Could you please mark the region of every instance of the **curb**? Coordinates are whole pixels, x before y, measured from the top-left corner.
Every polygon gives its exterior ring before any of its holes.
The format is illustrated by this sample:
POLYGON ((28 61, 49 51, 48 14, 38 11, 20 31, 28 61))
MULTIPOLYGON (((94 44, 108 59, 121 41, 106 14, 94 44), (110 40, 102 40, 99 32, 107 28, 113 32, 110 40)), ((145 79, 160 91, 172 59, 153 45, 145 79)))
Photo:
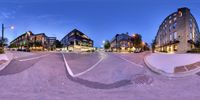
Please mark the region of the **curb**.
POLYGON ((200 71, 200 68, 197 68, 193 70, 185 72, 177 73, 168 73, 155 67, 148 63, 147 58, 147 57, 151 55, 148 55, 144 57, 144 61, 148 68, 152 71, 159 74, 164 76, 177 78, 180 77, 184 77, 188 76, 193 75, 200 71))
POLYGON ((8 57, 9 60, 5 63, 2 64, 0 68, 0 71, 4 69, 4 67, 5 69, 7 65, 12 61, 13 57, 13 53, 7 52, 11 54, 11 57, 8 57))

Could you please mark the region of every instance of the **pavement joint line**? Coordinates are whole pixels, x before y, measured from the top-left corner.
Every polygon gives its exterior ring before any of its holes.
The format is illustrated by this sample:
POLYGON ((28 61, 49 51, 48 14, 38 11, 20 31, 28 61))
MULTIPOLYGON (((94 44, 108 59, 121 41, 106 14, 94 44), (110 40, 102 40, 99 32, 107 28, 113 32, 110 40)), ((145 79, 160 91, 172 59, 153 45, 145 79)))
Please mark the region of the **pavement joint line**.
MULTIPOLYGON (((119 56, 120 58, 134 65, 141 67, 144 67, 142 65, 138 64, 135 63, 131 61, 126 59, 123 57, 119 56)), ((117 54, 117 56, 118 56, 118 55, 117 54)))
POLYGON ((38 59, 42 57, 44 57, 49 55, 51 54, 46 54, 41 56, 29 58, 20 60, 18 61, 26 61, 31 60, 38 59))
POLYGON ((106 55, 105 54, 101 54, 101 59, 96 63, 92 66, 86 70, 77 74, 73 74, 73 73, 67 62, 63 53, 62 54, 63 58, 65 63, 65 65, 69 74, 71 75, 69 76, 76 77, 80 76, 90 71, 95 68, 98 64, 102 62, 103 58, 104 59, 106 55))

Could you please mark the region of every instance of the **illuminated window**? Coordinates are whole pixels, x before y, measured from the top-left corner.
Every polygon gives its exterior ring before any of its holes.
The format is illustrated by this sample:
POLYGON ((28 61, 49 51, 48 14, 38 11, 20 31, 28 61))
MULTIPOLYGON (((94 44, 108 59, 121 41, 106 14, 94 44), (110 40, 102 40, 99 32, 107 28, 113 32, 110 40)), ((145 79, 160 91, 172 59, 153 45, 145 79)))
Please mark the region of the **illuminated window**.
POLYGON ((175 21, 178 19, 175 17, 174 20, 175 21))
POLYGON ((173 21, 171 20, 168 22, 171 23, 173 21))
POLYGON ((191 17, 190 19, 190 23, 194 22, 193 21, 191 17))

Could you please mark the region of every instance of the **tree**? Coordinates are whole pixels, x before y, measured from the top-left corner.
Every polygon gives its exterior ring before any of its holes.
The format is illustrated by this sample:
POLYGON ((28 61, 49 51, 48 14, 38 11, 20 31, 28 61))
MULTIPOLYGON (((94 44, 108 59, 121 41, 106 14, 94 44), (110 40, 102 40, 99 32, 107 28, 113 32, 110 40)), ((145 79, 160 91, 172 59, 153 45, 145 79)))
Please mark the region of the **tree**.
POLYGON ((104 44, 104 49, 106 49, 106 50, 110 48, 110 44, 109 40, 106 40, 104 44))
POLYGON ((196 48, 200 48, 200 41, 197 41, 195 44, 196 48))
MULTIPOLYGON (((4 41, 3 45, 5 46, 8 45, 8 38, 4 37, 4 41)), ((2 37, 0 37, 0 44, 2 44, 3 40, 2 42, 2 37)))
POLYGON ((145 43, 144 48, 143 46, 144 51, 149 51, 150 49, 148 43, 145 43))
POLYGON ((156 40, 155 38, 153 41, 152 39, 152 45, 151 43, 152 49, 153 54, 155 52, 156 40))
POLYGON ((142 44, 141 46, 142 42, 142 36, 139 34, 135 34, 135 35, 132 40, 133 44, 134 47, 137 48, 142 48, 142 44))
POLYGON ((42 41, 35 41, 35 47, 37 47, 42 46, 42 41))
POLYGON ((15 44, 11 44, 10 43, 9 48, 17 48, 17 45, 15 44))
POLYGON ((56 40, 55 43, 56 48, 62 48, 63 46, 59 40, 56 40))

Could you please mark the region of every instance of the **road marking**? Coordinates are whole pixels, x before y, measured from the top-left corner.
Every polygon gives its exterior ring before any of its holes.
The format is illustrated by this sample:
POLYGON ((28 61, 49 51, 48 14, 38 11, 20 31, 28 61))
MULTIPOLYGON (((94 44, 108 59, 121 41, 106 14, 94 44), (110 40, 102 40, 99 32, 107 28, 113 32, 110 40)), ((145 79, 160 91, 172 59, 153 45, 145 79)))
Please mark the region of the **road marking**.
POLYGON ((51 54, 46 54, 41 56, 30 58, 19 60, 20 61, 25 61, 37 59, 50 55, 51 54))
POLYGON ((126 59, 123 57, 117 55, 117 56, 126 61, 136 66, 143 67, 142 65, 138 64, 135 63, 131 61, 126 59))
POLYGON ((97 63, 96 63, 92 66, 86 70, 77 74, 74 75, 66 60, 64 54, 62 53, 65 64, 65 65, 67 69, 67 70, 72 77, 77 77, 82 75, 90 71, 96 67, 100 62, 102 62, 106 55, 101 53, 100 52, 101 58, 97 63))
POLYGON ((66 60, 64 54, 62 52, 62 54, 64 61, 66 67, 68 72, 70 75, 70 76, 74 77, 74 75, 66 60))

